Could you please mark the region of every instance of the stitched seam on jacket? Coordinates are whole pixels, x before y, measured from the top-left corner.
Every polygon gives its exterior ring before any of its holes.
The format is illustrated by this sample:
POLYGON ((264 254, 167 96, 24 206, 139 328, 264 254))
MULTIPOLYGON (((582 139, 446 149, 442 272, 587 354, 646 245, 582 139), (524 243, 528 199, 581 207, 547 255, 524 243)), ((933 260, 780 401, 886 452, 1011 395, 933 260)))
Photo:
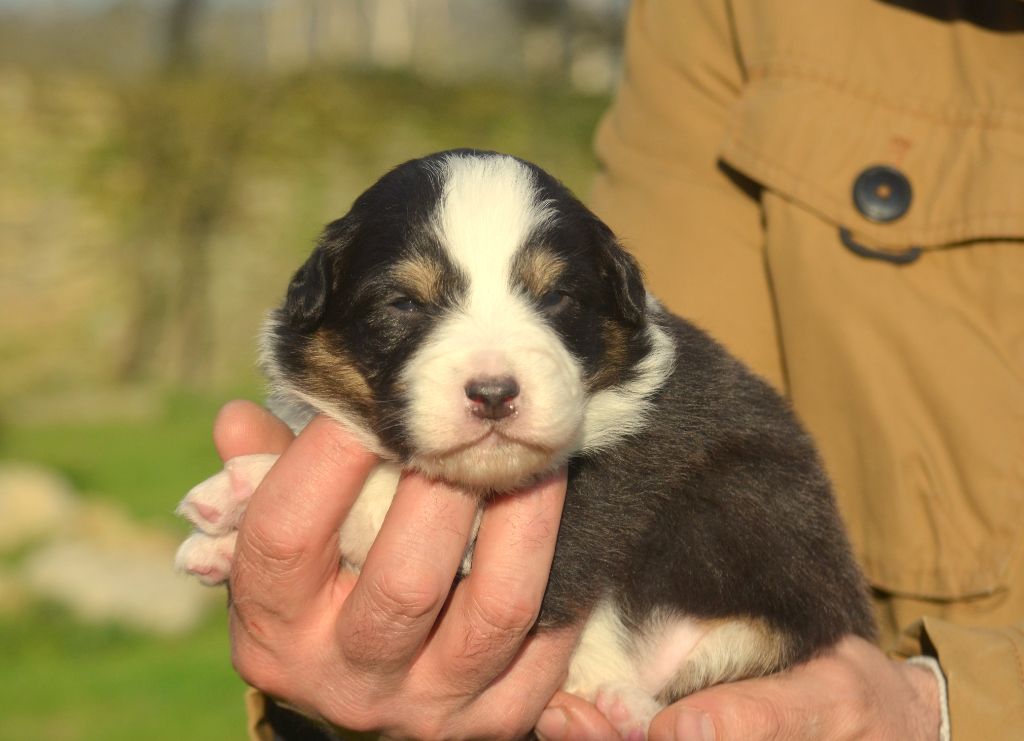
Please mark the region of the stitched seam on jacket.
MULTIPOLYGON (((1006 638, 1010 643, 1015 656, 1019 680, 1022 688, 1024 688, 1024 659, 1022 656, 1018 643, 1009 638, 1006 638)), ((1010 630, 1019 634, 1024 638, 1024 631, 1015 626, 1011 626, 1010 630)))
POLYGON ((977 126, 991 129, 1004 128, 1024 134, 1024 111, 1009 108, 996 112, 943 111, 943 104, 931 104, 916 100, 909 104, 900 104, 878 92, 831 72, 823 71, 824 65, 807 62, 769 61, 754 65, 747 70, 750 81, 776 78, 812 82, 827 86, 855 98, 901 113, 948 126, 977 126))

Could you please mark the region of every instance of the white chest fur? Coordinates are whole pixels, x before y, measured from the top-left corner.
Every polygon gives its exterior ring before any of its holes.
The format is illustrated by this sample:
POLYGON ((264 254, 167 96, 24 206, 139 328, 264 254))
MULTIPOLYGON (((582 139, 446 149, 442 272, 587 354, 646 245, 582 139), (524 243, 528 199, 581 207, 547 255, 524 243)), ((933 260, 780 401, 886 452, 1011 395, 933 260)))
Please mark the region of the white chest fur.
POLYGON ((339 543, 342 556, 347 565, 357 570, 361 567, 376 536, 382 525, 395 493, 400 475, 400 468, 397 464, 383 463, 373 469, 362 490, 341 527, 339 535, 339 543))

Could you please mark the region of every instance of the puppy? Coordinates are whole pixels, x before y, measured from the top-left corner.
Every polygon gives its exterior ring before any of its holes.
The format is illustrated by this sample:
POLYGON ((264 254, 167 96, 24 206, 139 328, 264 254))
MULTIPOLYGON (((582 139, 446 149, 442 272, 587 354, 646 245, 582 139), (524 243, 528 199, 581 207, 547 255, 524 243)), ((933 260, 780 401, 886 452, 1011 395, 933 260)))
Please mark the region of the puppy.
MULTIPOLYGON (((375 471, 340 532, 342 558, 358 569, 383 519, 402 468, 415 469, 478 494, 481 505, 568 464, 568 489, 549 581, 536 625, 538 632, 580 622, 586 624, 564 688, 602 706, 623 736, 643 731, 661 705, 716 683, 775 672, 813 656, 849 633, 871 638, 873 626, 863 580, 852 558, 820 460, 784 400, 701 331, 664 310, 644 288, 638 266, 606 226, 555 179, 534 165, 499 154, 460 149, 401 164, 358 198, 347 215, 329 225, 264 329, 262 360, 272 388, 272 408, 298 430, 319 412, 346 425, 387 461, 375 471)), ((274 456, 249 456, 228 462, 226 471, 191 491, 179 510, 200 528, 179 551, 178 566, 214 584, 227 578, 236 524, 248 496, 272 464, 274 456)))

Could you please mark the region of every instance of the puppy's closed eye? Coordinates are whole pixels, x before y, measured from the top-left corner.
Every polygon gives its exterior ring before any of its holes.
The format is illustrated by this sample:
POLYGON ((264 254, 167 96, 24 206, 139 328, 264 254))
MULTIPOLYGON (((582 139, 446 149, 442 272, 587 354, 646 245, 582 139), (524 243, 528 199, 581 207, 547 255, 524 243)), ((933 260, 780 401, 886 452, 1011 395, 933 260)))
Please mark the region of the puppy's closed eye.
POLYGON ((555 315, 573 305, 575 301, 569 293, 561 290, 550 290, 541 295, 538 300, 538 306, 544 312, 551 315, 555 315))
POLYGON ((426 308, 423 304, 411 297, 399 294, 390 300, 387 305, 389 309, 398 314, 408 315, 425 312, 426 308))

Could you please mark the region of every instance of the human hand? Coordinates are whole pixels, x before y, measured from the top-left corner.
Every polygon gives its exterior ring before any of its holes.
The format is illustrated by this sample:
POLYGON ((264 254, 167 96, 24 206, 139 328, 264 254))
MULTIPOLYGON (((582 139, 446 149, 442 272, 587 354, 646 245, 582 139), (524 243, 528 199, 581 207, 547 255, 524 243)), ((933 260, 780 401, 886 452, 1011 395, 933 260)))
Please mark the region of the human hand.
POLYGON ((240 525, 231 579, 230 628, 234 666, 246 682, 312 716, 351 730, 377 730, 393 736, 438 737, 510 737, 526 733, 563 680, 580 629, 526 635, 537 615, 549 572, 565 489, 564 474, 489 504, 481 523, 471 573, 451 591, 475 515, 476 501, 445 485, 413 475, 403 477, 387 517, 359 575, 339 570, 338 528, 376 460, 335 423, 317 417, 296 439, 278 419, 254 404, 234 401, 223 409, 215 425, 215 442, 222 459, 257 453, 283 454, 251 499, 240 525))
MULTIPOLYGON (((777 675, 715 686, 687 697, 664 709, 652 722, 648 735, 653 740, 706 741, 767 741, 771 739, 840 741, 861 738, 935 741, 941 721, 937 682, 931 672, 919 666, 892 661, 879 649, 861 638, 847 637, 828 653, 777 675)), ((555 696, 538 728, 545 740, 615 738, 614 732, 597 709, 572 697, 555 696)))

